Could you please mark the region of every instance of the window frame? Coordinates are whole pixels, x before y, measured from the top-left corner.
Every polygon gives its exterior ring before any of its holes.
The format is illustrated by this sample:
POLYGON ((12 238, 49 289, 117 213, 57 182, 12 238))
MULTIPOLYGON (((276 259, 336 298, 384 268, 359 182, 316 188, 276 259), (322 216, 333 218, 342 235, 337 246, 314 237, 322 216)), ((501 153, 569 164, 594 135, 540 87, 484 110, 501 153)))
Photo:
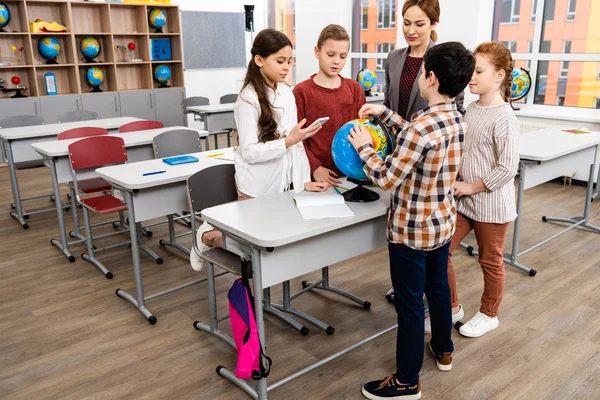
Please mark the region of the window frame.
POLYGON ((576 0, 568 0, 567 2, 567 6, 566 21, 569 22, 574 22, 576 13, 576 0), (573 3, 575 5, 573 11, 571 11, 571 7, 573 3))
POLYGON ((596 97, 594 100, 594 109, 600 109, 600 97, 596 97))
POLYGON ((360 18, 359 16, 360 22, 360 30, 368 30, 368 8, 369 10, 368 0, 360 0, 360 18), (363 20, 366 16, 366 22, 363 26, 363 20))
POLYGON ((389 42, 378 42, 380 43, 376 43, 376 53, 379 54, 386 54, 386 57, 382 58, 377 58, 376 61, 376 70, 377 72, 381 72, 385 71, 385 67, 384 62, 385 62, 387 58, 387 53, 388 55, 391 51, 395 50, 395 43, 389 42), (389 51, 385 51, 386 48, 389 51))
POLYGON ((396 29, 396 8, 397 0, 377 0, 377 30, 396 29), (389 7, 390 12, 387 18, 386 22, 385 8, 384 6, 386 3, 389 7), (387 26, 385 25, 387 21, 387 26))

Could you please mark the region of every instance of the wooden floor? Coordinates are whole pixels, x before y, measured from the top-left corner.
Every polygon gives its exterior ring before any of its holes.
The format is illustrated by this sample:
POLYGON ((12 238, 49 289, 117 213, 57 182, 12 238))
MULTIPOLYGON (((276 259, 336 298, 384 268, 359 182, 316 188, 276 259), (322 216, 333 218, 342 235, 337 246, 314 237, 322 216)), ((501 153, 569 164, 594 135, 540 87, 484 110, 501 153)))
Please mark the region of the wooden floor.
MULTIPOLYGON (((7 168, 0 168, 0 398, 10 399, 245 399, 244 394, 215 373, 216 365, 235 366, 235 354, 226 344, 191 327, 194 320, 207 320, 206 286, 201 284, 149 301, 146 305, 159 319, 152 327, 131 305, 115 295, 117 287, 135 292, 129 248, 125 247, 98 254, 116 277, 108 281, 92 265, 78 258, 84 247, 74 246, 77 261, 71 264, 48 241, 58 235, 55 213, 31 216, 26 232, 9 216, 10 188, 7 168)), ((508 266, 504 300, 500 311, 500 328, 477 340, 453 335, 455 349, 453 370, 447 374, 437 370, 431 356, 426 352, 421 376, 423 399, 600 399, 600 235, 582 230, 574 230, 522 258, 522 262, 540 271, 532 278, 508 266)), ((329 294, 308 293, 294 304, 337 328, 332 337, 313 327, 307 338, 269 316, 266 321, 268 353, 274 360, 270 383, 395 323, 394 308, 383 299, 389 285, 387 253, 385 248, 331 267, 332 282, 374 303, 369 312, 329 294)), ((369 380, 382 378, 395 370, 395 330, 268 394, 270 399, 361 399, 360 386, 369 380)), ((541 222, 542 214, 569 216, 581 214, 584 188, 550 183, 528 191, 524 208, 523 248, 562 229, 558 226, 541 222)), ((154 237, 145 241, 166 260, 162 266, 141 255, 147 295, 204 275, 191 270, 187 259, 158 245, 158 239, 167 235, 166 226, 154 227, 154 237)), ((478 310, 483 281, 477 260, 460 251, 455 257, 459 292, 468 319, 478 310)), ((19 171, 24 195, 48 191, 51 187, 47 168, 19 171)), ((218 279, 220 311, 226 311, 225 296, 233 278, 226 276, 218 279)), ((600 226, 600 204, 592 204, 593 223, 600 226)), ((52 205, 46 198, 27 203, 28 208, 52 205)), ((291 286, 298 290, 301 281, 296 279, 291 286)), ((280 290, 274 290, 274 300, 280 299, 280 290)), ((94 231, 99 233, 113 229, 105 228, 94 231)), ((190 244, 189 236, 182 243, 190 244)))

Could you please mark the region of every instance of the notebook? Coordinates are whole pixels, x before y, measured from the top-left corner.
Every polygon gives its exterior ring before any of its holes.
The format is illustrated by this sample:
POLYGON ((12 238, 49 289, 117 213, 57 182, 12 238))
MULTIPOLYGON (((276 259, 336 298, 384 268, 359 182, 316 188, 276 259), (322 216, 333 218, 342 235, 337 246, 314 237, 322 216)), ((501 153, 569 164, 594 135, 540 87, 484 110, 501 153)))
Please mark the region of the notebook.
POLYGON ((185 156, 178 156, 174 157, 164 158, 163 161, 164 162, 170 165, 176 165, 190 163, 197 162, 200 160, 199 159, 193 156, 187 155, 183 155, 185 156))
POLYGON ((299 194, 294 197, 296 205, 303 219, 319 219, 328 218, 351 217, 355 215, 345 203, 344 197, 338 194, 299 194))

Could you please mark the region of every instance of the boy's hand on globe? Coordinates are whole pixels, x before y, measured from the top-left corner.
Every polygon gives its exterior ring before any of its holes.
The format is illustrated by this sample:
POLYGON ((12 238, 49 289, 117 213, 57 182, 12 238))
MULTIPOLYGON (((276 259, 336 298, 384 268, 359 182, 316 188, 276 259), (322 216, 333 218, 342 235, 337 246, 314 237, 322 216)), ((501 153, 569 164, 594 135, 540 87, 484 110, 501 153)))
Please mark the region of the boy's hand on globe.
POLYGON ((349 141, 357 151, 360 147, 364 145, 369 144, 373 145, 373 141, 371 135, 365 127, 361 125, 355 125, 351 130, 351 132, 348 138, 349 141))
POLYGON ((311 137, 315 134, 322 128, 321 124, 312 125, 306 128, 302 128, 306 122, 306 118, 304 118, 290 131, 288 135, 285 139, 286 149, 293 146, 301 141, 311 137))
POLYGON ((326 183, 331 186, 338 186, 342 182, 336 178, 339 176, 333 171, 324 167, 320 166, 313 173, 313 177, 316 182, 322 182, 326 183))
POLYGON ((360 109, 358 113, 358 117, 361 118, 367 118, 370 116, 378 117, 382 114, 384 110, 384 106, 382 105, 374 104, 370 104, 368 103, 363 105, 360 109))
POLYGON ((329 186, 329 184, 322 182, 308 182, 304 184, 304 189, 308 191, 318 192, 322 192, 326 190, 329 186))

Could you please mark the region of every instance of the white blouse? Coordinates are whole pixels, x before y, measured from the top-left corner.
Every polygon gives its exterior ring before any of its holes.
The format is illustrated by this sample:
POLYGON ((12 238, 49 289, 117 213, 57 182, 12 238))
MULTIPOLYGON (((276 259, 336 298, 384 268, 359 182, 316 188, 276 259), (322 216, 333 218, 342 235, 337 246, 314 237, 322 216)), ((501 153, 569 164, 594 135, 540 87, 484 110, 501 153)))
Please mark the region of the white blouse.
POLYGON ((285 138, 289 132, 297 123, 297 110, 294 96, 290 87, 284 84, 278 84, 277 89, 268 88, 268 95, 275 112, 275 116, 278 123, 277 131, 280 135, 279 139, 263 143, 259 142, 258 120, 260 112, 260 108, 257 95, 252 85, 247 86, 239 95, 234 107, 234 115, 239 137, 239 147, 235 154, 234 160, 236 172, 235 179, 239 191, 249 196, 256 197, 287 190, 292 182, 296 192, 303 191, 305 182, 310 182, 310 166, 302 142, 286 149, 285 138))

